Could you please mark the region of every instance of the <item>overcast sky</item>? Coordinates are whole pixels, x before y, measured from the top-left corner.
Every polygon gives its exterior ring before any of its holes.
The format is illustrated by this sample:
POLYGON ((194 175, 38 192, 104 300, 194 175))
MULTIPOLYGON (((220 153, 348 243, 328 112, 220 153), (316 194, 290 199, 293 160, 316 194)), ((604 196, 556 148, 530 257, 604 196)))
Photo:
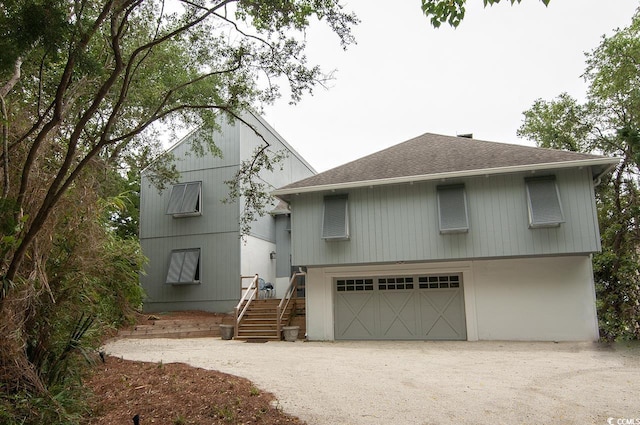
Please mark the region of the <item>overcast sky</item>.
POLYGON ((580 99, 584 98, 586 86, 581 76, 584 70, 584 53, 596 48, 604 34, 611 35, 614 29, 627 27, 640 2, 636 0, 552 0, 547 8, 538 0, 524 0, 520 5, 510 6, 508 1, 483 9, 481 0, 467 0, 467 14, 460 27, 454 30, 445 25, 435 30, 421 12, 419 0, 377 1, 365 0, 347 0, 346 4, 362 21, 355 29, 357 44, 343 52, 335 36, 317 24, 307 35, 309 42, 308 57, 326 70, 336 69, 335 79, 327 91, 321 88, 292 107, 284 98, 265 110, 264 118, 318 171, 324 171, 427 132, 449 135, 472 133, 476 139, 523 144, 532 144, 515 136, 522 121, 522 114, 538 97, 549 101, 564 91, 580 99))

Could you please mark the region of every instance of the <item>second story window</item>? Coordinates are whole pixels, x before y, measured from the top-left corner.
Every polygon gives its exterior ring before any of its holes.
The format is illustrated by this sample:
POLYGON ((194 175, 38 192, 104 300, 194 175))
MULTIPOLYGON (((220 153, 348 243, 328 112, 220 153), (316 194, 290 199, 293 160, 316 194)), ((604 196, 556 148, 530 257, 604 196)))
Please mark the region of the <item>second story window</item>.
POLYGON ((529 228, 550 227, 556 227, 564 222, 564 217, 558 188, 554 176, 546 176, 542 177, 530 178, 525 179, 527 196, 529 223, 529 228))
POLYGON ((201 182, 178 183, 172 187, 169 203, 166 214, 171 215, 177 218, 182 217, 201 215, 201 182))
POLYGON ((349 239, 348 199, 347 195, 338 195, 334 196, 324 196, 324 203, 322 233, 322 239, 329 240, 344 240, 349 239))
POLYGON ((463 233, 469 231, 469 226, 466 195, 464 185, 452 185, 448 186, 437 186, 437 193, 439 225, 440 233, 463 233))

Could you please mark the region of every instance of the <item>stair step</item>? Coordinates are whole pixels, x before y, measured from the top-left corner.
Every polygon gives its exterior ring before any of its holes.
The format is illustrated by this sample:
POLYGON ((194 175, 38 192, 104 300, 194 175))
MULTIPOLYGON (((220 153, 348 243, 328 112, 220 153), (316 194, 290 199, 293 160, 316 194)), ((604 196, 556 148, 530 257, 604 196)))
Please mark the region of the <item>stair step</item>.
MULTIPOLYGON (((234 339, 245 340, 281 340, 281 332, 278 332, 277 324, 278 306, 281 300, 277 299, 261 299, 252 301, 243 316, 237 330, 237 337, 234 339)), ((296 306, 295 302, 290 302, 285 310, 281 312, 282 316, 282 321, 285 325, 289 323, 295 310, 297 317, 302 310, 296 306)), ((302 333, 302 338, 304 335, 304 331, 301 327, 302 333)), ((304 322, 304 314, 302 318, 304 322)))

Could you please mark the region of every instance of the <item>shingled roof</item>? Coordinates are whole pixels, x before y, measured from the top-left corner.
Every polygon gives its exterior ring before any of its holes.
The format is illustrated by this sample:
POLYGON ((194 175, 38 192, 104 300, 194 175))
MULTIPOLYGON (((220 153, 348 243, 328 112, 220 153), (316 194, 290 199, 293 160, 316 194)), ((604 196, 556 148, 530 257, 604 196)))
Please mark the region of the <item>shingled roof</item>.
POLYGON ((279 196, 297 193, 406 182, 479 175, 497 174, 522 171, 587 166, 594 167, 594 176, 601 174, 617 163, 619 159, 580 153, 485 141, 463 137, 455 137, 427 133, 399 144, 278 189, 272 194, 279 196))

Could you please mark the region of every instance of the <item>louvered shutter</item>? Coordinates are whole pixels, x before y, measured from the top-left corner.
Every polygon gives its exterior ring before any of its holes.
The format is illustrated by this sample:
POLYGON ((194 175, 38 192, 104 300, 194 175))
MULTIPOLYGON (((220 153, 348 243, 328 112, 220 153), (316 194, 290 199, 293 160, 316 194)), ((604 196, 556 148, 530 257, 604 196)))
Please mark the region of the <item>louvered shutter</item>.
POLYGON ((169 203, 166 214, 177 216, 182 215, 195 215, 200 214, 201 182, 191 182, 189 183, 182 183, 174 185, 171 192, 169 203))
POLYGON ((171 284, 180 283, 180 278, 185 256, 185 251, 173 251, 171 254, 169 267, 166 280, 166 283, 171 284))
POLYGON ((197 249, 175 250, 171 252, 170 262, 166 280, 166 284, 183 284, 198 283, 200 279, 200 260, 200 250, 198 247, 197 249))
POLYGON ((528 207, 530 227, 551 227, 560 225, 564 220, 562 208, 560 201, 559 194, 555 179, 552 175, 548 177, 526 179, 528 207))
POLYGON ((181 283, 191 283, 195 282, 199 280, 199 276, 196 276, 199 268, 198 265, 199 265, 200 249, 196 250, 191 250, 186 252, 183 266, 181 276, 181 283))
POLYGON ((324 211, 323 218, 322 239, 346 239, 349 237, 348 220, 348 206, 347 201, 348 199, 346 195, 340 195, 336 196, 328 196, 324 198, 324 211))
POLYGON ((186 185, 185 193, 182 208, 181 213, 194 213, 199 212, 199 202, 201 186, 201 182, 193 182, 186 185))
POLYGON ((437 188, 439 221, 440 233, 467 232, 469 228, 466 197, 465 190, 463 185, 456 185, 454 186, 441 186, 437 188))
POLYGON ((177 214, 181 212, 186 186, 186 184, 177 184, 172 187, 169 203, 166 214, 172 215, 173 214, 177 214))

